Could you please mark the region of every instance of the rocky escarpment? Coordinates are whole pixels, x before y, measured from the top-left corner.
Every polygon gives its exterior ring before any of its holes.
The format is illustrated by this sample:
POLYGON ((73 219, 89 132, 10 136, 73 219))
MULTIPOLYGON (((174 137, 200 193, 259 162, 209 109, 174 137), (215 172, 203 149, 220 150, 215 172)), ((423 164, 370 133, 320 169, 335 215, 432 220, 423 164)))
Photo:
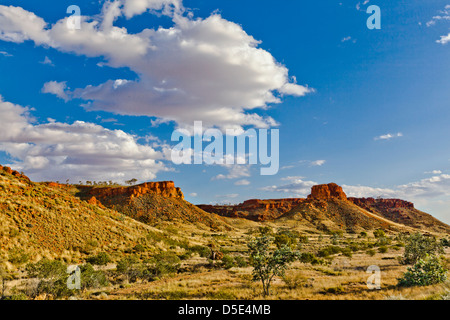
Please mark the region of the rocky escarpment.
POLYGON ((149 182, 134 186, 126 187, 105 187, 97 188, 84 186, 80 187, 84 198, 92 204, 99 203, 106 206, 114 205, 117 201, 122 202, 128 202, 135 198, 137 198, 148 194, 157 195, 167 198, 179 199, 183 200, 184 196, 180 188, 176 187, 174 181, 164 181, 162 182, 149 182))
POLYGON ((279 217, 307 199, 301 198, 286 198, 284 199, 266 199, 268 200, 253 199, 245 201, 241 204, 229 206, 223 205, 198 205, 199 208, 207 212, 214 213, 222 216, 234 218, 243 218, 255 221, 260 221, 273 220, 279 217))
POLYGON ((395 222, 408 226, 420 229, 449 233, 450 231, 450 226, 442 222, 430 215, 415 208, 413 203, 403 200, 397 199, 351 198, 347 199, 360 207, 370 212, 395 222))
POLYGON ((78 186, 79 192, 77 196, 91 204, 109 208, 115 210, 141 222, 152 225, 164 221, 176 221, 194 223, 201 223, 215 229, 225 225, 223 219, 215 215, 210 214, 185 201, 183 194, 180 188, 176 187, 174 181, 165 181, 161 182, 150 182, 128 187, 100 187, 78 186))

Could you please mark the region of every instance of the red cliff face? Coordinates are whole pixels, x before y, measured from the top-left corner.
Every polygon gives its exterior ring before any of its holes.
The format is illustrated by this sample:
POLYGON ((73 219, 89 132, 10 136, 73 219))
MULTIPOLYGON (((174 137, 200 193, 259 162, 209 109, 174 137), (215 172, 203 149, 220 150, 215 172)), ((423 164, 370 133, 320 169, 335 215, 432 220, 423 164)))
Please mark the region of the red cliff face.
POLYGON ((382 208, 388 208, 390 209, 399 208, 414 209, 414 204, 410 202, 398 199, 385 199, 363 198, 355 198, 352 197, 347 199, 360 207, 365 208, 375 207, 382 208))
POLYGON ((171 198, 184 199, 184 196, 180 189, 175 186, 174 182, 170 181, 166 181, 162 182, 150 182, 134 186, 128 187, 124 187, 112 188, 108 187, 98 188, 93 188, 87 192, 90 197, 95 197, 98 201, 102 202, 102 199, 106 199, 116 197, 124 196, 128 198, 139 197, 146 194, 155 194, 160 195, 164 197, 171 198))
POLYGON ((311 194, 308 197, 308 199, 313 200, 329 200, 333 198, 339 199, 342 200, 347 200, 347 196, 346 195, 343 191, 342 187, 341 187, 334 183, 329 183, 331 184, 326 184, 313 186, 311 190, 311 194))
POLYGON ((248 200, 238 205, 230 206, 198 205, 199 208, 207 212, 214 213, 225 217, 244 218, 251 220, 258 221, 274 220, 304 201, 306 199, 298 198, 288 198, 286 199, 272 199, 264 200, 254 199, 248 200))

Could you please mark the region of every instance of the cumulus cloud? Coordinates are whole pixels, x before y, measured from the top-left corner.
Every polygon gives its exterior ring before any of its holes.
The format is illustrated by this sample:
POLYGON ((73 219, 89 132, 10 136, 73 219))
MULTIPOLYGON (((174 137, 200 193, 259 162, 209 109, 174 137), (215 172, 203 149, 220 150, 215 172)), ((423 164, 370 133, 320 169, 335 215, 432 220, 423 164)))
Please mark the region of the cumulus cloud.
POLYGON ((152 146, 137 143, 136 137, 119 130, 109 130, 96 124, 77 121, 72 124, 62 123, 49 119, 49 123, 37 124, 31 116, 29 109, 3 100, 0 95, 0 150, 7 152, 12 158, 17 159, 10 165, 17 170, 25 171, 35 180, 60 180, 69 178, 73 181, 86 180, 108 180, 121 181, 132 178, 136 178, 142 181, 156 178, 158 172, 168 170, 163 163, 163 152, 155 150, 152 146))
POLYGON ((190 15, 184 16, 181 0, 118 0, 105 3, 101 14, 91 17, 81 16, 81 30, 72 30, 66 27, 69 16, 50 26, 41 18, 21 8, 0 6, 0 40, 19 42, 32 39, 36 44, 49 46, 61 51, 89 57, 103 57, 106 64, 112 67, 129 67, 139 78, 118 82, 115 78, 99 85, 75 89, 72 96, 89 102, 84 104, 88 110, 100 110, 122 115, 142 115, 160 118, 164 121, 174 121, 181 126, 192 125, 195 120, 202 120, 206 127, 216 126, 222 129, 246 126, 265 128, 278 124, 273 118, 261 116, 251 110, 279 103, 284 95, 301 96, 314 91, 306 86, 298 85, 295 78, 289 76, 288 69, 276 61, 270 53, 260 48, 260 42, 245 32, 241 26, 214 14, 204 19, 195 19, 190 15), (129 18, 148 10, 158 10, 173 17, 173 26, 169 28, 145 29, 135 34, 129 33, 126 28, 113 25, 119 15, 129 18))
POLYGON ((228 169, 228 174, 219 174, 212 178, 212 180, 229 180, 238 179, 244 177, 250 177, 250 165, 242 165, 237 164, 233 165, 222 165, 228 169))
POLYGON ((399 132, 400 133, 394 134, 389 133, 387 134, 375 137, 374 140, 389 140, 394 138, 403 137, 403 134, 399 132))
POLYGON ((67 87, 67 83, 65 82, 50 81, 45 83, 41 91, 45 93, 53 94, 62 99, 65 101, 69 101, 69 95, 67 91, 66 93, 67 87))

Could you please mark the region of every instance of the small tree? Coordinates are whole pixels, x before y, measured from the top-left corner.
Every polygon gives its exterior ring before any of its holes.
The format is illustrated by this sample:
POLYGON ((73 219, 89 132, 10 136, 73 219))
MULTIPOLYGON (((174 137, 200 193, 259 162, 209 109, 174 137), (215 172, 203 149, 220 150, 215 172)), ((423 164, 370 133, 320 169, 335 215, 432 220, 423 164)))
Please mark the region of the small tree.
POLYGON ((406 264, 414 264, 420 260, 420 259, 424 259, 427 255, 435 255, 444 253, 443 247, 441 243, 437 241, 436 237, 425 236, 419 233, 417 233, 410 236, 406 239, 405 252, 404 250, 403 263, 406 264))
POLYGON ((248 247, 250 255, 250 263, 253 268, 253 280, 255 281, 260 280, 262 283, 264 296, 270 295, 270 286, 272 281, 275 276, 279 276, 283 277, 287 268, 288 264, 296 260, 300 257, 299 253, 295 252, 287 245, 283 245, 279 248, 272 251, 271 246, 275 240, 266 233, 248 243, 248 247))
POLYGON ((412 286, 425 286, 444 282, 447 278, 447 271, 443 265, 440 258, 436 256, 426 256, 426 257, 417 261, 412 267, 408 267, 407 272, 399 279, 398 285, 401 286, 411 287, 412 286))
POLYGON ((133 179, 125 181, 126 184, 130 185, 130 186, 135 184, 138 180, 134 178, 133 179))

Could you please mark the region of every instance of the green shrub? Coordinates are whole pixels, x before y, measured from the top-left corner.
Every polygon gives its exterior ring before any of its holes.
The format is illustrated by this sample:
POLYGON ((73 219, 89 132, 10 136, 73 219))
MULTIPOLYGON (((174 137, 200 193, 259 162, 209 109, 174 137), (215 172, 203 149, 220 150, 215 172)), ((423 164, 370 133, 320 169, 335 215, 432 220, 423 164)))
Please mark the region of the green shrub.
POLYGON ((383 229, 376 229, 378 230, 374 230, 373 233, 374 237, 377 238, 386 237, 385 233, 383 229))
POLYGON ((436 237, 425 236, 419 233, 417 233, 410 236, 406 239, 405 250, 403 257, 403 264, 414 264, 421 259, 424 259, 428 255, 435 255, 444 253, 443 247, 441 243, 437 241, 436 237))
POLYGON ((89 264, 103 266, 108 264, 111 260, 108 254, 103 252, 100 253, 94 256, 88 257, 86 260, 89 264))
POLYGON ((374 256, 376 253, 376 251, 372 249, 368 249, 366 253, 371 256, 374 256))
POLYGON ((236 266, 235 260, 232 256, 228 255, 224 255, 222 259, 221 266, 225 269, 230 269, 236 266))
POLYGON ((106 276, 105 272, 104 272, 100 270, 96 271, 90 263, 80 266, 81 276, 81 288, 83 289, 94 288, 99 288, 107 286, 109 283, 106 276))
POLYGON ((137 253, 144 252, 146 251, 146 248, 141 244, 137 244, 133 249, 134 252, 139 252, 137 253))
POLYGON ((320 250, 319 250, 317 255, 320 257, 328 257, 331 255, 336 254, 341 252, 341 248, 337 246, 328 246, 324 248, 320 250))
POLYGON ((207 258, 209 257, 211 253, 211 249, 205 246, 197 245, 191 247, 190 246, 188 250, 194 253, 200 254, 198 255, 201 257, 207 258))
POLYGON ((388 247, 386 246, 380 246, 378 249, 379 252, 382 253, 386 253, 388 251, 388 247))
POLYGON ((440 258, 436 256, 426 256, 425 258, 417 261, 412 267, 408 267, 407 272, 399 279, 398 285, 407 287, 416 286, 425 286, 444 282, 447 278, 447 271, 443 265, 440 258))
POLYGON ((313 253, 301 253, 299 260, 300 262, 305 263, 309 263, 313 265, 322 264, 324 263, 322 259, 317 258, 313 253))
POLYGON ((16 248, 9 250, 9 257, 8 261, 14 264, 19 265, 23 264, 28 262, 30 258, 30 255, 26 253, 25 252, 24 250, 16 248))

